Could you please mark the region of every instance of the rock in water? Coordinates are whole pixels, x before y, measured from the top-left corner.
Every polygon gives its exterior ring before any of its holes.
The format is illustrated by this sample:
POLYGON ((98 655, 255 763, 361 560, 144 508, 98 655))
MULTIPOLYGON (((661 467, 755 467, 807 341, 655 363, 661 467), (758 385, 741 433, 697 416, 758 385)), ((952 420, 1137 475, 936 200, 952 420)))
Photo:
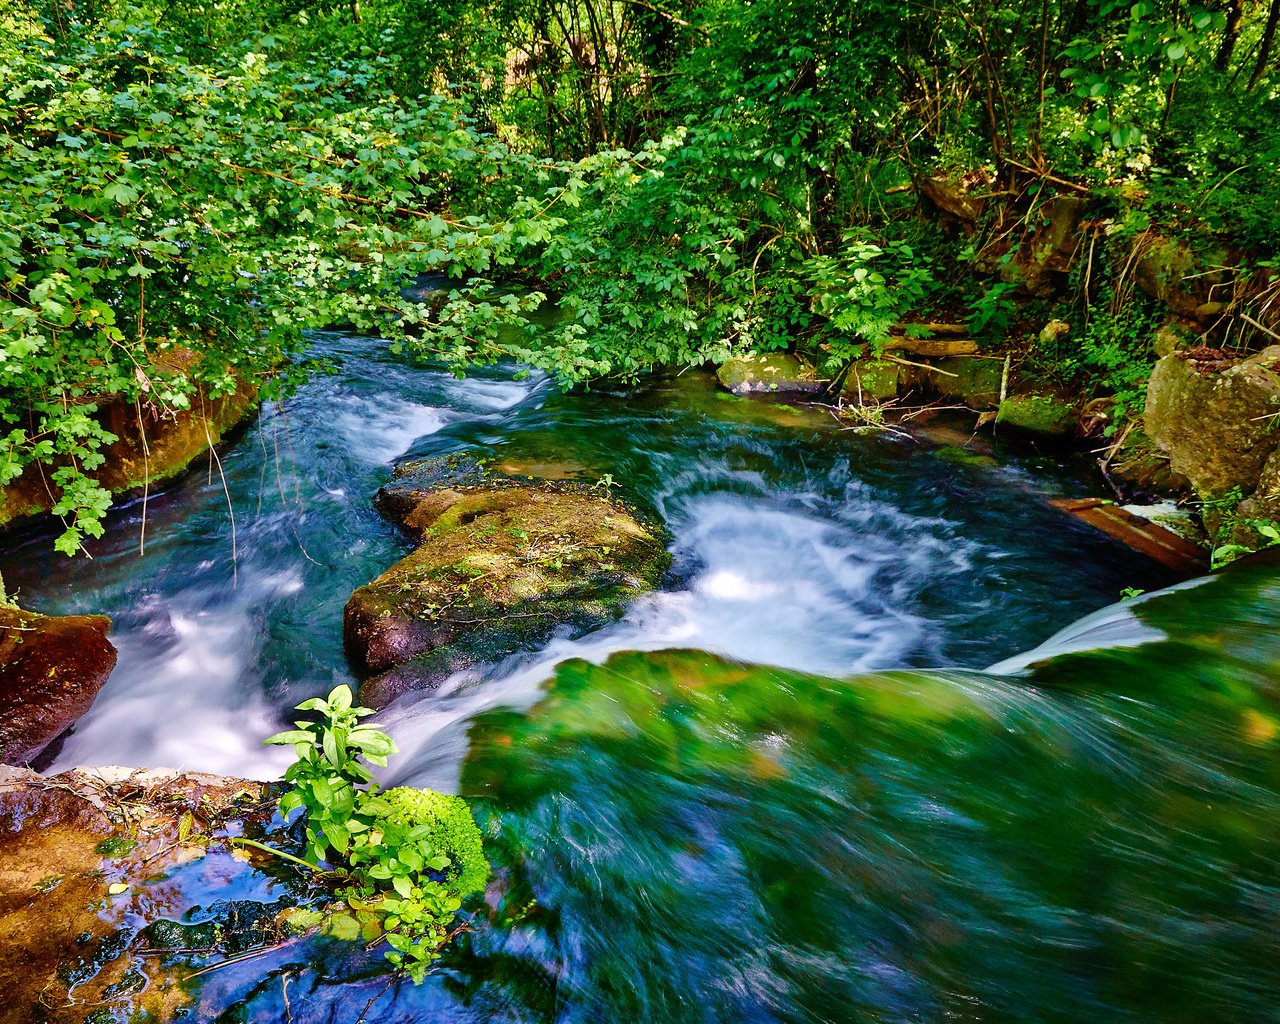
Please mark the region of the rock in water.
POLYGON ((10 607, 0 607, 0 763, 25 764, 37 756, 88 710, 116 664, 117 652, 107 638, 111 620, 104 616, 45 616, 10 607))
POLYGON ((820 394, 825 388, 825 383, 817 377, 813 367, 794 356, 782 353, 760 354, 731 359, 717 370, 717 378, 724 387, 734 394, 820 394))
POLYGON ((1030 437, 1061 438, 1069 437, 1076 427, 1077 415, 1072 407, 1054 398, 1046 396, 1012 395, 1000 403, 995 422, 998 432, 1002 427, 1030 437))
POLYGON ((493 475, 472 459, 448 457, 407 466, 375 499, 380 510, 420 543, 415 551, 351 596, 344 613, 344 646, 354 668, 366 678, 361 691, 362 702, 379 708, 407 690, 433 688, 454 672, 503 657, 525 647, 543 643, 559 629, 578 635, 618 617, 634 597, 657 586, 670 561, 659 530, 603 490, 575 485, 493 475))

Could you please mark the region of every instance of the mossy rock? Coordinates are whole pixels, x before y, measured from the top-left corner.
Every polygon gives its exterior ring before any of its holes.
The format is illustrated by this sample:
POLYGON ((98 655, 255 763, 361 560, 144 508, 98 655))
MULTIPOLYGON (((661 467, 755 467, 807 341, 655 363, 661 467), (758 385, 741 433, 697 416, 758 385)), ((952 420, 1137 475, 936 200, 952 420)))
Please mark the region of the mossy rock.
POLYGON ((657 586, 670 562, 660 528, 606 492, 578 485, 498 477, 473 459, 454 457, 448 464, 435 459, 399 476, 375 499, 379 509, 421 543, 415 551, 352 595, 344 614, 344 645, 355 670, 367 678, 360 694, 365 703, 381 707, 405 690, 431 688, 456 671, 500 659, 519 650, 542 644, 559 630, 578 635, 618 617, 634 597, 657 586))
POLYGON ((30 762, 88 711, 116 663, 118 653, 107 638, 111 620, 104 616, 46 616, 0 605, 0 762, 17 765, 30 762))
POLYGON ((859 359, 850 364, 842 392, 845 399, 863 404, 883 402, 897 397, 902 373, 901 364, 885 359, 859 359))
POLYGON ((749 355, 730 360, 718 368, 717 378, 726 389, 735 394, 814 394, 824 391, 825 383, 819 379, 813 367, 792 355, 783 353, 771 353, 759 355, 749 355))
POLYGON ((1003 360, 994 358, 957 356, 936 360, 936 368, 940 372, 928 375, 935 390, 944 397, 958 399, 973 409, 996 409, 999 405, 1004 369, 1003 360))
POLYGON ((1007 397, 999 406, 996 421, 997 429, 1002 427, 1029 436, 1053 438, 1066 438, 1074 432, 1077 424, 1077 415, 1073 407, 1052 397, 1040 396, 1017 395, 1007 397))
MULTIPOLYGON (((104 449, 105 462, 94 474, 95 481, 118 499, 156 488, 180 476, 214 445, 221 443, 234 429, 258 411, 260 395, 256 386, 246 383, 230 394, 215 399, 199 391, 192 401, 193 409, 164 415, 117 400, 104 401, 95 417, 119 439, 104 449)), ((49 512, 61 497, 59 489, 51 483, 51 467, 30 466, 10 484, 0 489, 0 527, 49 512)))

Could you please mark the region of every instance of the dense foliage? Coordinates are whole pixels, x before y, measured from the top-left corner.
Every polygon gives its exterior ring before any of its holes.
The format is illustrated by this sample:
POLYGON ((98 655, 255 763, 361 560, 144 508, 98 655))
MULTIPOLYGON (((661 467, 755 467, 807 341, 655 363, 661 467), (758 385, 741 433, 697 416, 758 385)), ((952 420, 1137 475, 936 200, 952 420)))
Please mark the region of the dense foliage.
POLYGON ((993 341, 1007 333, 1024 301, 1066 305, 1093 326, 1082 351, 1032 353, 1059 379, 1139 407, 1153 314, 1130 309, 1135 267, 1155 245, 1184 244, 1193 266, 1250 316, 1231 321, 1225 343, 1255 345, 1275 328, 1275 255, 1280 242, 1280 87, 1276 39, 1280 0, 1197 5, 1175 0, 1042 0, 1038 3, 774 0, 446 0, 288 0, 156 3, 151 0, 28 0, 0 24, 0 486, 39 463, 57 490, 67 552, 95 531, 109 497, 93 478, 111 438, 94 412, 107 400, 135 408, 139 425, 253 379, 268 396, 288 391, 309 328, 346 322, 455 368, 508 357, 551 370, 568 383, 726 358, 738 351, 800 348, 833 368, 881 343, 892 325, 949 314, 993 341), (1033 287, 1021 265, 1042 243, 1056 198, 1081 199, 1087 252, 1067 279, 1033 287), (540 329, 523 321, 548 291, 562 314, 540 329))

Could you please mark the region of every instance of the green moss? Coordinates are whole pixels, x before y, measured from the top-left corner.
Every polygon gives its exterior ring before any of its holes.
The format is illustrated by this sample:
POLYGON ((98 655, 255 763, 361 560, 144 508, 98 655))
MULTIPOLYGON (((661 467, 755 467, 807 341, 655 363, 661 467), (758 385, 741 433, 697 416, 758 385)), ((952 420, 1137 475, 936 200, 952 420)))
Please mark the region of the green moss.
POLYGON ((1077 416, 1072 407, 1050 396, 1009 396, 1000 404, 996 419, 997 428, 1006 427, 1022 433, 1051 437, 1066 437, 1075 430, 1077 416))
POLYGON ((937 391, 944 396, 958 398, 975 409, 996 408, 999 404, 1004 368, 1003 360, 983 357, 954 356, 937 361, 937 368, 940 372, 931 376, 937 391))
POLYGON ((444 873, 447 881, 460 898, 483 892, 491 870, 483 852, 481 835, 466 801, 460 797, 443 794, 433 790, 398 786, 379 795, 392 808, 385 818, 401 826, 426 828, 424 837, 452 862, 444 873))
POLYGON ((889 360, 863 359, 851 364, 843 389, 844 396, 853 401, 865 402, 869 399, 877 402, 895 398, 898 394, 901 366, 889 360))

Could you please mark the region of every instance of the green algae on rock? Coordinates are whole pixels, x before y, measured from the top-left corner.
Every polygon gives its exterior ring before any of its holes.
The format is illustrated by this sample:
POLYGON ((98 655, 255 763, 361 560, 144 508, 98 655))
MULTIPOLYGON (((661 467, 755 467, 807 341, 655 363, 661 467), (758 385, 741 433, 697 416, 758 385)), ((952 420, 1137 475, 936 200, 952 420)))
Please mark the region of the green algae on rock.
POLYGON ((497 659, 544 641, 561 628, 579 634, 618 617, 632 598, 657 586, 670 561, 659 529, 601 488, 493 475, 474 458, 447 457, 405 467, 375 499, 380 510, 419 542, 419 548, 351 596, 344 613, 344 646, 355 669, 367 678, 360 693, 364 702, 378 708, 409 689, 431 688, 453 672, 497 659))
POLYGON ((1007 397, 1000 403, 995 422, 998 429, 1003 427, 1024 435, 1052 438, 1067 438, 1074 432, 1077 421, 1076 411, 1069 405, 1049 396, 1013 395, 1007 397))
POLYGON ((106 616, 46 616, 0 604, 0 763, 24 765, 35 758, 88 710, 117 662, 117 651, 107 638, 110 621, 106 616))
POLYGON ((865 358, 856 360, 850 365, 842 391, 845 398, 863 404, 885 401, 897 397, 903 367, 898 363, 888 359, 865 358))

